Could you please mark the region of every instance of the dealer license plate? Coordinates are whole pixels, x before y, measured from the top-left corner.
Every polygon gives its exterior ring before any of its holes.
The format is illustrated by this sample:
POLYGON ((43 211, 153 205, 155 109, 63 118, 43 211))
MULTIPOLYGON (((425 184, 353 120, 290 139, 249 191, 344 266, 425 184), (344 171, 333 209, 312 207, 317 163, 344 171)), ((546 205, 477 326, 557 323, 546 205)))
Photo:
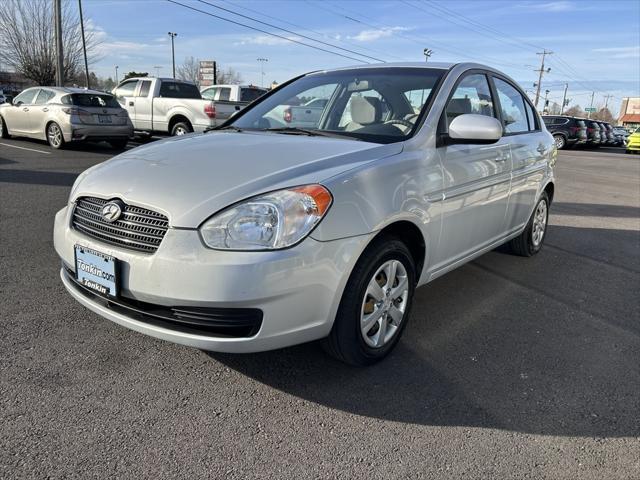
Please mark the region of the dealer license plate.
POLYGON ((79 283, 89 289, 99 294, 113 297, 117 296, 118 290, 117 267, 117 259, 113 257, 88 248, 80 245, 75 245, 76 277, 79 283))

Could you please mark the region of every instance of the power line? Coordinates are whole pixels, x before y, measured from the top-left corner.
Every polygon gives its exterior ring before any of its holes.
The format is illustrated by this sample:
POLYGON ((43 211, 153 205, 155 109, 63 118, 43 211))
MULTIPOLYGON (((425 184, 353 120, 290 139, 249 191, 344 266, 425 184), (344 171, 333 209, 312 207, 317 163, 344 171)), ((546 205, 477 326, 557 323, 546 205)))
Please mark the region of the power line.
POLYGON ((364 57, 379 62, 386 63, 384 60, 364 54, 330 43, 307 36, 294 31, 283 28, 273 24, 256 19, 247 15, 235 12, 230 9, 216 5, 204 0, 197 0, 201 3, 226 12, 252 21, 269 27, 277 29, 290 34, 294 35, 343 51, 364 57))
POLYGON ((303 42, 255 27, 205 11, 179 2, 175 0, 166 0, 166 1, 203 14, 221 20, 259 32, 268 35, 287 41, 328 53, 352 60, 362 63, 368 64, 371 62, 346 55, 303 42))
POLYGON ((359 48, 361 50, 368 51, 377 54, 379 53, 403 61, 407 61, 407 59, 387 52, 378 52, 374 49, 359 45, 357 45, 352 42, 348 42, 339 37, 337 38, 333 38, 326 34, 309 28, 302 25, 285 20, 245 6, 237 4, 228 0, 218 0, 240 9, 251 12, 287 25, 302 29, 325 38, 326 39, 336 40, 341 43, 359 48))

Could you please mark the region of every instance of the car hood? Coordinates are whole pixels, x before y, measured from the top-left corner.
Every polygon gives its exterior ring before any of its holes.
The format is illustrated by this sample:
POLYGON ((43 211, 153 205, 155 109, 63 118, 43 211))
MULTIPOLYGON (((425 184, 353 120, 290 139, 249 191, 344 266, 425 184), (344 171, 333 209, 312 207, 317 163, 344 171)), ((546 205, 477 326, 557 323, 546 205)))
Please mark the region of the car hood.
POLYGON ((236 132, 222 131, 176 137, 130 150, 82 173, 71 192, 71 202, 81 196, 95 196, 107 199, 119 198, 128 203, 165 213, 173 227, 195 228, 214 213, 240 200, 272 190, 311 183, 317 183, 364 163, 399 153, 402 149, 402 142, 384 145, 348 139, 259 132, 236 132))

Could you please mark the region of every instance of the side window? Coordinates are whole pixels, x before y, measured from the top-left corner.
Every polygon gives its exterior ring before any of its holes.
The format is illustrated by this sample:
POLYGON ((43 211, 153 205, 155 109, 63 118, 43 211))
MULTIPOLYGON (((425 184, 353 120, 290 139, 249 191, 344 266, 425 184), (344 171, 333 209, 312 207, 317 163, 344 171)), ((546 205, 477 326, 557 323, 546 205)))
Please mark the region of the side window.
POLYGON ((146 81, 141 81, 141 86, 139 92, 137 96, 140 97, 147 97, 149 94, 152 82, 149 80, 144 80, 146 81))
POLYGON ((221 88, 218 100, 223 101, 228 101, 230 100, 231 92, 231 88, 224 87, 226 88, 221 88))
POLYGON ((121 97, 132 96, 135 90, 139 80, 131 80, 133 81, 128 81, 121 84, 116 90, 116 97, 121 97))
POLYGON ((460 81, 446 108, 447 126, 450 125, 451 121, 458 116, 464 114, 477 114, 486 116, 495 117, 495 112, 488 82, 486 75, 482 74, 469 74, 460 81))
POLYGON ((211 100, 215 100, 215 96, 218 89, 216 88, 209 88, 202 92, 202 96, 204 99, 211 100))
POLYGON ((40 89, 32 89, 25 91, 20 94, 14 99, 15 103, 21 102, 23 104, 31 104, 39 90, 40 89))
POLYGON ((529 131, 526 109, 525 111, 525 102, 522 96, 515 87, 504 81, 498 78, 494 78, 496 89, 502 112, 502 117, 505 130, 506 133, 520 133, 529 131))
POLYGON ((529 130, 530 131, 534 131, 538 129, 537 120, 536 122, 536 117, 532 108, 529 103, 525 101, 525 107, 527 115, 529 130))
POLYGON ((39 105, 45 104, 55 96, 55 93, 49 90, 41 89, 34 103, 34 104, 39 105))

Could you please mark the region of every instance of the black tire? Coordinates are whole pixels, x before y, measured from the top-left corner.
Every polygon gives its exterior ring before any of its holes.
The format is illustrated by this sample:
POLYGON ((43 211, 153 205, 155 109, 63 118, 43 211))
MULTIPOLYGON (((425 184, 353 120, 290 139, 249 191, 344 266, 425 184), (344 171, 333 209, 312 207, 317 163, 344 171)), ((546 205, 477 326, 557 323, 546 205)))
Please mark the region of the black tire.
POLYGON ((56 122, 52 122, 47 125, 46 130, 46 135, 47 141, 50 146, 55 149, 63 149, 65 146, 65 141, 60 127, 56 122), (57 129, 59 137, 55 136, 55 130, 57 129))
POLYGON ((565 149, 567 147, 567 143, 565 138, 563 135, 557 134, 553 135, 554 141, 557 148, 559 150, 565 149))
POLYGON ((179 122, 175 124, 172 128, 170 132, 171 136, 177 136, 182 135, 193 132, 193 128, 189 122, 185 121, 186 122, 179 122))
MULTIPOLYGON (((388 355, 395 346, 400 338, 409 318, 416 283, 415 262, 406 245, 396 237, 384 235, 377 238, 365 251, 356 264, 346 285, 335 320, 334 324, 329 336, 322 343, 323 347, 328 354, 343 362, 356 366, 365 366, 373 364, 381 360, 388 355), (384 345, 375 348, 368 345, 365 341, 360 327, 361 317, 368 285, 380 267, 390 260, 398 260, 405 269, 408 282, 405 308, 400 322, 392 336, 384 345)), ((393 322, 382 317, 381 321, 393 322)))
POLYGON ((125 149, 128 142, 127 138, 123 139, 110 140, 109 142, 113 149, 119 150, 123 150, 125 149))
POLYGON ((0 115, 0 138, 6 139, 10 138, 10 136, 7 129, 6 123, 5 123, 3 118, 0 115))
POLYGON ((507 245, 511 251, 514 254, 526 257, 532 256, 539 252, 542 247, 548 227, 548 216, 550 203, 549 198, 546 192, 543 192, 536 205, 529 221, 524 231, 517 237, 511 240, 507 245), (544 229, 542 235, 538 242, 534 242, 533 234, 534 232, 534 224, 539 207, 542 202, 546 203, 544 229))

